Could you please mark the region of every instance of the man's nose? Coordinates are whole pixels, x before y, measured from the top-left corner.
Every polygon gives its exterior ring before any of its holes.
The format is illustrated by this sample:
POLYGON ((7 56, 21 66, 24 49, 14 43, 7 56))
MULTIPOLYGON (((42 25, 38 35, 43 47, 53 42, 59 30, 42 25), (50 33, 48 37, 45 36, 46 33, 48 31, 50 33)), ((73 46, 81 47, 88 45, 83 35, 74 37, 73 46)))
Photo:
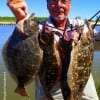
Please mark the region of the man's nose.
POLYGON ((62 4, 61 0, 57 0, 57 4, 56 2, 57 6, 61 6, 62 4))

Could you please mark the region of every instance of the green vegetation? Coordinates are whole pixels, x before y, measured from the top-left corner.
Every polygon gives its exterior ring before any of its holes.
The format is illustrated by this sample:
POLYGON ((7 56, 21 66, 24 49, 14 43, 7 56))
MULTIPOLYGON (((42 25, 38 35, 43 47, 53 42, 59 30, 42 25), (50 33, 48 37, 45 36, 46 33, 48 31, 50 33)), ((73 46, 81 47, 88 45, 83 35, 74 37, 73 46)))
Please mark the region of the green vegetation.
POLYGON ((14 17, 0 17, 0 22, 15 22, 16 20, 16 18, 14 17))
MULTIPOLYGON (((14 17, 10 17, 6 16, 8 17, 0 17, 0 22, 16 22, 16 18, 14 17)), ((47 17, 34 17, 38 20, 41 21, 47 19, 47 17)), ((95 20, 90 21, 93 22, 95 22, 95 20)), ((99 22, 100 22, 100 21, 99 20, 99 22)))
MULTIPOLYGON (((0 17, 0 22, 16 22, 16 18, 14 17, 0 17)), ((45 20, 47 18, 45 17, 35 17, 37 20, 42 21, 40 20, 45 20)))
POLYGON ((96 89, 99 97, 100 99, 100 84, 96 84, 96 89))
POLYGON ((34 17, 38 20, 41 21, 47 19, 47 17, 34 17))
MULTIPOLYGON (((91 20, 91 22, 95 22, 97 20, 91 20)), ((100 21, 99 20, 99 22, 100 22, 100 21)))

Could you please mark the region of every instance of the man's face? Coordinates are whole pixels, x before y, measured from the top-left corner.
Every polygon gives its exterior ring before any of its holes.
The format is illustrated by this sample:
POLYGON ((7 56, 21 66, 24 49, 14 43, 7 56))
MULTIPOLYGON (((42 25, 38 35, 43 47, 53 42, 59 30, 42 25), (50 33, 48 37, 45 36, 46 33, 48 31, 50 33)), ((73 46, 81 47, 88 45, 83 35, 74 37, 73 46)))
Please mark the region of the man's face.
POLYGON ((70 0, 48 0, 47 3, 47 7, 49 11, 50 14, 54 20, 62 20, 68 15, 70 8, 70 0))

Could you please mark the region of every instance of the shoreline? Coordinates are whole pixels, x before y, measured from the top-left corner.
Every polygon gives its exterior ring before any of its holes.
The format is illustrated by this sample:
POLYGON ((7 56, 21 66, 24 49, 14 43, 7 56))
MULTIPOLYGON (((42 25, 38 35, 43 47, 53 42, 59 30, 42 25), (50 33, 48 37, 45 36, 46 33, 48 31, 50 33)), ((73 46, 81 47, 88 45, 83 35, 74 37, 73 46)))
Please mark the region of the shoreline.
POLYGON ((15 22, 0 22, 0 25, 15 25, 17 23, 15 22))
MULTIPOLYGON (((16 21, 7 21, 9 22, 5 21, 0 21, 0 25, 3 24, 16 24, 16 21)), ((97 25, 98 27, 100 24, 100 22, 98 22, 97 25)), ((96 22, 91 22, 89 23, 94 24, 96 22)))

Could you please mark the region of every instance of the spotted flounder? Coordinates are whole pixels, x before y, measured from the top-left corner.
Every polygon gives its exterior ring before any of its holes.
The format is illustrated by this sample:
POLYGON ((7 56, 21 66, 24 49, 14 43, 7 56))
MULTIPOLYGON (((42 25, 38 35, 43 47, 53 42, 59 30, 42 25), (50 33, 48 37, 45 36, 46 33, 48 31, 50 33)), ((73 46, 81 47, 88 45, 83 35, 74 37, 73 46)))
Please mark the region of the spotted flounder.
POLYGON ((39 72, 39 78, 42 85, 47 99, 50 100, 54 100, 52 96, 51 97, 51 92, 54 86, 60 81, 61 71, 61 59, 60 61, 59 51, 57 49, 57 44, 54 38, 55 38, 54 35, 56 33, 47 29, 44 29, 42 33, 42 37, 41 35, 42 38, 40 38, 40 43, 43 43, 41 44, 45 46, 42 46, 43 52, 43 58, 39 72))
MULTIPOLYGON (((69 98, 68 100, 81 100, 81 99, 83 92, 85 86, 89 78, 92 66, 93 60, 93 54, 94 50, 93 41, 94 40, 93 37, 93 31, 87 20, 83 21, 85 22, 85 26, 84 24, 83 29, 81 29, 83 32, 79 34, 79 38, 77 40, 73 40, 72 45, 71 57, 68 71, 68 77, 67 81, 70 89, 70 96, 67 98, 69 98)), ((67 100, 66 97, 64 100, 67 100)))
POLYGON ((41 63, 42 57, 42 52, 39 46, 38 41, 38 32, 39 34, 38 27, 38 21, 35 20, 32 14, 29 18, 24 21, 24 22, 23 28, 24 34, 22 33, 16 28, 13 33, 5 44, 3 50, 3 55, 6 66, 12 77, 16 80, 17 84, 17 89, 16 87, 15 92, 23 96, 28 96, 28 95, 25 89, 25 85, 29 84, 35 77, 38 71, 39 67, 41 63))

